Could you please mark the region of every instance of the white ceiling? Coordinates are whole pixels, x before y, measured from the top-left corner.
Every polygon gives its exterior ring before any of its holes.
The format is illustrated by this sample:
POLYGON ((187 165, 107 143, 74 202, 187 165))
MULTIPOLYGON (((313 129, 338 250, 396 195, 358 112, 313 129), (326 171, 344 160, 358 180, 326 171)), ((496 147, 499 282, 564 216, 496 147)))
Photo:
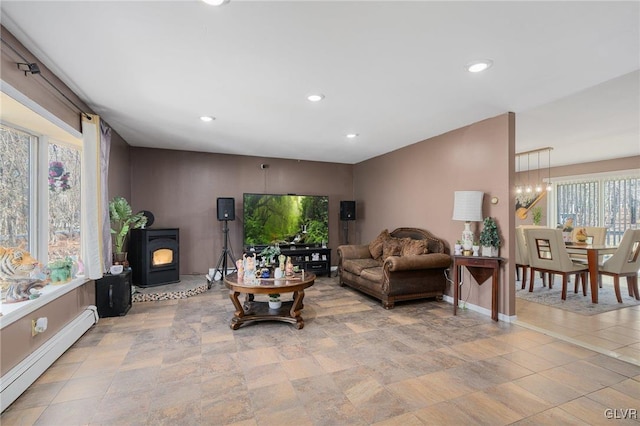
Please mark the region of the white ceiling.
POLYGON ((517 152, 551 146, 553 166, 635 155, 640 155, 640 2, 573 2, 293 1, 233 1, 219 8, 198 1, 1 1, 1 23, 133 146, 348 163, 356 163, 477 121, 513 111, 517 118, 517 152), (493 59, 494 66, 482 74, 469 74, 463 65, 479 58, 493 59), (318 92, 326 96, 321 103, 309 103, 305 96, 318 92), (204 114, 217 117, 208 124, 198 119, 204 114), (360 134, 350 141, 346 133, 360 134))

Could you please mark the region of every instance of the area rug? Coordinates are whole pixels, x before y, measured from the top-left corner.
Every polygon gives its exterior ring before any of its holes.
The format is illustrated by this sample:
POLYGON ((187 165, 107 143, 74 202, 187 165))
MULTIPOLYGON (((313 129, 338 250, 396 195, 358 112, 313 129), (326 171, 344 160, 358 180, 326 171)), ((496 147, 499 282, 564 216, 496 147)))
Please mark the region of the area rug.
POLYGON ((590 288, 587 289, 587 296, 584 297, 580 288, 578 294, 574 293, 574 286, 573 282, 568 285, 567 290, 567 297, 565 301, 561 300, 562 282, 557 278, 552 289, 545 287, 537 280, 532 293, 528 292, 528 284, 526 289, 520 289, 520 282, 517 283, 516 297, 525 300, 561 309, 583 315, 594 315, 619 309, 640 305, 640 302, 628 294, 626 279, 621 280, 620 286, 623 303, 618 303, 615 294, 613 283, 603 283, 603 288, 599 288, 598 304, 591 303, 591 295, 590 288))

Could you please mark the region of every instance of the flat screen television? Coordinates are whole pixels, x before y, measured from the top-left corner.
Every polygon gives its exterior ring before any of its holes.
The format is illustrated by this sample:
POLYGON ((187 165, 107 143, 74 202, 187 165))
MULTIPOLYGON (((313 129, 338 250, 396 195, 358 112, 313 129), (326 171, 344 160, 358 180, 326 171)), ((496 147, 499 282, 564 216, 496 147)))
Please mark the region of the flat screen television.
POLYGON ((329 214, 328 203, 328 196, 268 194, 262 194, 244 193, 243 198, 243 204, 244 236, 243 243, 245 247, 261 247, 278 243, 282 245, 306 245, 313 246, 328 243, 329 235, 328 218, 329 214))

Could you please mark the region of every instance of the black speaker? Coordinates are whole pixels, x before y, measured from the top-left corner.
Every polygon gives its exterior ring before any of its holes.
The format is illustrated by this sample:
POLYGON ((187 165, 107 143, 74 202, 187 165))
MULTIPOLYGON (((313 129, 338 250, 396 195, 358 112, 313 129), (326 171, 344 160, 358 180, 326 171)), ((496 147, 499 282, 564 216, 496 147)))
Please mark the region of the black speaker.
POLYGON ((128 270, 118 275, 105 274, 103 278, 95 280, 96 290, 96 305, 99 317, 105 317, 124 316, 128 312, 132 305, 132 289, 131 270, 128 270))
POLYGON ((219 221, 230 220, 232 221, 235 220, 235 202, 234 198, 226 197, 224 198, 217 198, 217 218, 219 221))
POLYGON ((356 220, 356 205, 355 201, 340 201, 340 220, 347 221, 356 220))

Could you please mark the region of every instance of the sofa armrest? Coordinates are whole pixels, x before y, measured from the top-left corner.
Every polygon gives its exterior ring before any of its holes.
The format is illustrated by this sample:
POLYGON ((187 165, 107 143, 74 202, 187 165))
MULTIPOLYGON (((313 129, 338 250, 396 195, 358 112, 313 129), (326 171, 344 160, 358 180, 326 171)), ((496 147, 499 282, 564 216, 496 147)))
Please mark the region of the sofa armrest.
POLYGON ((387 271, 401 271, 427 269, 438 268, 448 268, 452 262, 451 256, 443 253, 431 253, 427 254, 402 256, 391 256, 386 259, 384 263, 384 269, 387 271))
POLYGON ((371 258, 371 256, 368 245, 342 245, 337 247, 337 252, 340 259, 354 259, 371 258))

